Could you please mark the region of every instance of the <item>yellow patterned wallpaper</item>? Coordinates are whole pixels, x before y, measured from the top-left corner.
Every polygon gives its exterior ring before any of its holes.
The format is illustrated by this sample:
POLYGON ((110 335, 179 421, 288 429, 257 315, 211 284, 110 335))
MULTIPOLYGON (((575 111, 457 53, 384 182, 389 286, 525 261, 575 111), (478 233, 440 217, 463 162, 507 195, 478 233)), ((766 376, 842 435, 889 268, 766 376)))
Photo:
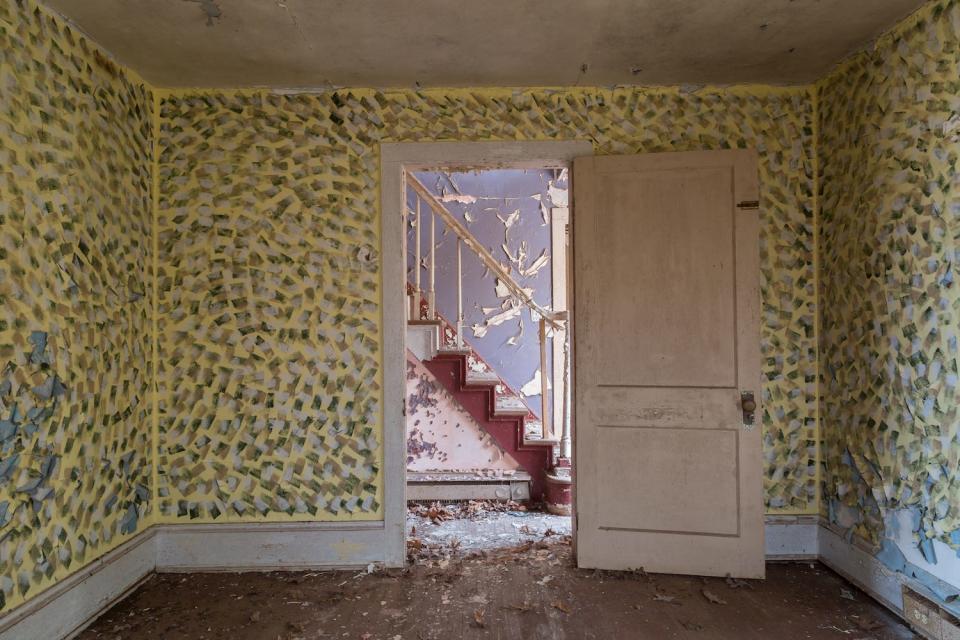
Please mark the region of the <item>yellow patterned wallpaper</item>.
POLYGON ((18 604, 144 529, 151 518, 150 364, 152 93, 143 83, 116 67, 94 45, 27 1, 0 0, 0 611, 18 604))
POLYGON ((958 412, 958 311, 960 303, 956 270, 960 253, 960 175, 957 171, 960 141, 960 6, 953 0, 931 3, 882 39, 876 47, 847 61, 818 85, 821 171, 821 337, 823 472, 824 510, 832 520, 877 543, 885 533, 884 519, 893 509, 909 509, 915 517, 915 542, 930 562, 934 539, 960 549, 960 416, 958 412))
POLYGON ((589 139, 602 154, 744 147, 758 148, 761 157, 764 420, 767 501, 772 512, 816 512, 816 377, 813 243, 814 105, 809 89, 735 88, 668 89, 454 90, 406 91, 345 90, 319 94, 282 95, 255 91, 165 91, 160 93, 159 168, 159 495, 163 520, 379 519, 382 513, 380 468, 382 459, 379 299, 378 142, 453 140, 589 139))

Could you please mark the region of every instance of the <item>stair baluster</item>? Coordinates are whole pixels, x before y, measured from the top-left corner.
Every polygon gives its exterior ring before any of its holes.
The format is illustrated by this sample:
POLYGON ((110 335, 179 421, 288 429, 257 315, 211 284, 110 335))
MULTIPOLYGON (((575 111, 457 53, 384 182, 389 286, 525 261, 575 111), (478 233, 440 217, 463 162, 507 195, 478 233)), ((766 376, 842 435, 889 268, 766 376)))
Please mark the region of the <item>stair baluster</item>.
POLYGON ((462 336, 464 315, 463 310, 462 273, 461 239, 458 235, 456 244, 457 256, 457 309, 456 332, 456 342, 458 349, 463 349, 463 340, 462 336))
POLYGON ((415 320, 420 320, 420 308, 419 299, 421 288, 421 218, 421 199, 418 194, 416 198, 415 227, 416 231, 415 235, 416 239, 415 246, 415 287, 414 294, 411 298, 410 313, 410 319, 415 320))
POLYGON ((428 303, 428 319, 436 320, 436 303, 435 274, 436 258, 435 254, 436 244, 435 225, 436 215, 435 211, 431 207, 430 244, 430 263, 429 280, 428 303))

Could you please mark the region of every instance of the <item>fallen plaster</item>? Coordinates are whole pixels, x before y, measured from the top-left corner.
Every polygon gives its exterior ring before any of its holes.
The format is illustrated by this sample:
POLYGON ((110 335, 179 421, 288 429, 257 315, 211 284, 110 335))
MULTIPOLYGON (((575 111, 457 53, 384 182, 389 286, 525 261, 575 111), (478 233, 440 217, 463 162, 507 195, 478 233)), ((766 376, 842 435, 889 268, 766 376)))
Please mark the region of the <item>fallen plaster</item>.
POLYGON ((407 514, 407 531, 411 538, 415 538, 428 548, 455 549, 465 552, 508 548, 544 538, 570 536, 572 527, 572 519, 568 516, 558 516, 546 512, 521 510, 518 505, 507 503, 500 505, 491 504, 494 508, 484 508, 485 502, 472 501, 463 505, 453 504, 411 505, 407 514))

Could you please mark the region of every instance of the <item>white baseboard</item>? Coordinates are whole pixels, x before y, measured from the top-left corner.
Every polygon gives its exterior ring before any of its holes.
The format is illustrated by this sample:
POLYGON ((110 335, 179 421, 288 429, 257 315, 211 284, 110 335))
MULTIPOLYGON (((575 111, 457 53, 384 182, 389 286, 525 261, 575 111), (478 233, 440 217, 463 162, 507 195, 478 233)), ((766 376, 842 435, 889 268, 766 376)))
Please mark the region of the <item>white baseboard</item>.
POLYGON ((767 561, 817 560, 818 556, 818 516, 802 515, 800 516, 767 516, 765 520, 765 550, 767 561))
POLYGON ((33 598, 0 617, 0 640, 53 640, 75 636, 104 612, 138 586, 154 572, 156 532, 151 528, 139 534, 33 598))
POLYGON ((903 617, 903 604, 902 587, 908 581, 904 575, 890 570, 874 557, 868 545, 857 537, 848 543, 844 538, 842 530, 822 521, 819 530, 819 549, 820 559, 823 563, 858 587, 899 616, 903 617))
POLYGON ((213 571, 254 571, 349 568, 365 567, 371 563, 383 563, 387 540, 383 522, 307 522, 301 523, 200 524, 164 525, 157 527, 156 571, 162 572, 213 571))

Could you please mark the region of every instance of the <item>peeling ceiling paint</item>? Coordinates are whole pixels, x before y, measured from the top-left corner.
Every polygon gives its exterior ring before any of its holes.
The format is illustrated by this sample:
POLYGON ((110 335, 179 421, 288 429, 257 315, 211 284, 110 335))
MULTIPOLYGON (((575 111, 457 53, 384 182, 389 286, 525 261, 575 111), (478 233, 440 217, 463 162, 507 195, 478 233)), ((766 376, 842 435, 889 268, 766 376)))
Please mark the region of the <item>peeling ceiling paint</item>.
POLYGON ((865 44, 923 3, 918 0, 730 0, 707 2, 700 0, 561 0, 547 5, 529 0, 495 0, 467 5, 436 0, 412 0, 400 3, 361 3, 342 0, 184 0, 176 3, 150 0, 46 0, 50 6, 68 17, 120 60, 161 87, 226 87, 259 86, 280 88, 346 86, 401 87, 426 86, 541 86, 639 84, 807 83, 823 75, 834 63, 865 44))

